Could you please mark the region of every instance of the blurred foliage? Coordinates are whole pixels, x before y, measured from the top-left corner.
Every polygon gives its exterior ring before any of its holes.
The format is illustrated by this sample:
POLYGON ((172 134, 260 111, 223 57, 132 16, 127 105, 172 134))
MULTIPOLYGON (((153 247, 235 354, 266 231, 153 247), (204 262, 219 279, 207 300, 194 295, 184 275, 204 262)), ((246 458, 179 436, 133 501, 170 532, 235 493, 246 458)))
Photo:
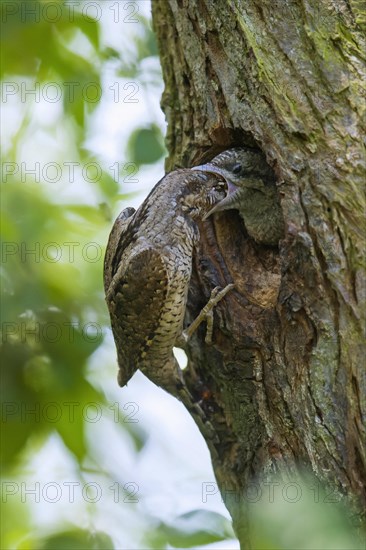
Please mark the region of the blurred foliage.
POLYGON ((15 0, 1 3, 2 28, 1 68, 0 75, 4 80, 11 75, 18 75, 25 76, 39 83, 44 82, 53 82, 60 83, 64 88, 64 105, 65 113, 71 115, 81 125, 85 124, 84 115, 86 106, 93 109, 97 103, 93 102, 86 103, 83 94, 83 87, 93 82, 100 88, 100 78, 97 52, 99 48, 99 23, 90 17, 86 18, 75 9, 70 17, 70 11, 62 7, 58 9, 53 6, 47 7, 48 2, 34 1, 15 0), (91 60, 79 55, 69 47, 71 40, 80 32, 89 40, 95 54, 91 60), (70 90, 64 83, 74 83, 72 101, 69 95, 70 90))
POLYGON ((231 524, 227 519, 218 513, 206 510, 195 510, 175 518, 174 523, 170 524, 162 521, 149 535, 147 541, 152 548, 156 549, 165 548, 169 545, 175 548, 196 548, 200 546, 229 539, 235 537, 231 524))
MULTIPOLYGON (((93 13, 107 14, 108 2, 83 12, 84 3, 49 2, 42 0, 14 0, 0 4, 2 27, 1 68, 3 108, 12 110, 19 119, 7 145, 3 147, 1 221, 2 252, 1 283, 2 343, 1 347, 2 371, 1 395, 2 401, 2 434, 1 459, 3 480, 14 480, 18 485, 27 479, 28 464, 50 437, 57 434, 77 466, 81 479, 87 465, 98 463, 87 437, 88 422, 80 412, 88 405, 109 406, 101 389, 92 385, 88 378, 88 367, 91 359, 103 343, 109 320, 105 305, 102 276, 104 249, 116 209, 126 197, 115 173, 111 177, 99 153, 85 147, 94 113, 100 104, 103 83, 101 76, 110 59, 121 59, 121 53, 101 44, 101 22, 93 13), (47 162, 47 151, 39 150, 31 161, 22 155, 32 144, 33 135, 47 133, 51 157, 55 165, 63 167, 61 180, 53 184, 42 175, 42 161, 47 162), (88 177, 77 168, 72 179, 64 164, 71 161, 80 166, 90 165, 88 177), (85 204, 73 198, 73 187, 82 190, 86 199, 85 204), (38 161, 40 173, 23 175, 21 167, 34 168, 38 161), (37 109, 43 111, 42 124, 34 115, 37 109), (47 118, 53 107, 54 124, 48 124, 47 118), (64 406, 71 403, 77 403, 76 413, 64 406), (60 92, 61 100, 53 101, 53 94, 60 92)), ((0 548, 54 549, 59 548, 115 548, 110 537, 103 533, 90 533, 69 527, 51 535, 43 535, 32 518, 32 502, 6 495, 1 513, 3 531, 0 548)), ((141 76, 140 63, 157 52, 149 21, 139 15, 136 43, 125 63, 128 72, 133 65, 135 78, 141 76)), ((157 159, 163 154, 161 129, 152 124, 154 140, 149 140, 150 157, 143 156, 138 143, 130 161, 139 156, 139 164, 157 159)), ((146 436, 141 428, 124 422, 122 416, 115 426, 129 435, 137 451, 142 449, 146 436)), ((146 121, 136 120, 135 134, 146 132, 146 121)), ((124 64, 122 60, 117 75, 121 76, 124 64)))
POLYGON ((251 501, 249 507, 252 528, 253 548, 263 550, 291 550, 295 549, 318 550, 360 550, 364 549, 365 533, 357 532, 356 526, 351 524, 350 510, 346 509, 338 493, 321 485, 315 476, 304 473, 301 477, 294 475, 289 482, 285 482, 280 478, 274 481, 269 490, 270 483, 259 487, 260 498, 251 501))
POLYGON ((162 141, 160 129, 156 125, 152 125, 149 127, 135 130, 130 137, 128 145, 129 155, 138 166, 142 164, 151 164, 157 161, 164 153, 164 145, 162 141))
MULTIPOLYGON (((3 242, 1 279, 2 289, 2 317, 3 395, 5 410, 4 434, 7 444, 2 446, 3 465, 10 467, 32 437, 47 437, 54 429, 60 434, 65 444, 81 463, 85 456, 84 420, 78 416, 72 426, 63 418, 52 424, 41 412, 48 402, 61 403, 74 400, 83 403, 103 401, 103 394, 89 383, 85 376, 89 358, 103 342, 103 329, 108 323, 102 285, 102 266, 106 237, 110 228, 114 203, 124 198, 119 185, 104 169, 97 178, 91 175, 81 183, 94 199, 94 205, 58 203, 56 196, 35 175, 33 183, 21 181, 19 149, 27 142, 33 96, 23 99, 24 117, 3 165, 14 162, 14 171, 6 168, 3 189, 1 233, 3 242), (24 415, 21 404, 29 411, 36 410, 35 414, 24 415), (97 332, 89 335, 90 328, 97 332)), ((52 83, 63 91, 63 117, 68 120, 69 140, 80 162, 99 165, 92 152, 84 150, 84 142, 90 116, 99 101, 88 101, 82 89, 91 83, 100 88, 102 64, 110 58, 100 46, 100 22, 72 7, 67 7, 39 0, 30 2, 17 1, 1 3, 2 20, 1 76, 5 85, 11 84, 19 92, 52 83), (81 35, 88 41, 84 49, 74 46, 81 35)), ((139 61, 157 52, 148 20, 140 18, 144 32, 136 41, 134 65, 137 69, 139 61)), ((163 154, 161 131, 153 124, 153 138, 143 144, 149 146, 150 158, 145 158, 138 143, 133 156, 139 156, 139 164, 157 159, 163 154)), ((146 128, 137 129, 134 134, 145 136, 146 128)))
POLYGON ((27 539, 19 546, 19 550, 63 550, 67 549, 78 550, 113 550, 115 547, 110 537, 104 533, 90 533, 87 531, 73 529, 69 531, 65 531, 48 537, 41 540, 37 539, 27 539))

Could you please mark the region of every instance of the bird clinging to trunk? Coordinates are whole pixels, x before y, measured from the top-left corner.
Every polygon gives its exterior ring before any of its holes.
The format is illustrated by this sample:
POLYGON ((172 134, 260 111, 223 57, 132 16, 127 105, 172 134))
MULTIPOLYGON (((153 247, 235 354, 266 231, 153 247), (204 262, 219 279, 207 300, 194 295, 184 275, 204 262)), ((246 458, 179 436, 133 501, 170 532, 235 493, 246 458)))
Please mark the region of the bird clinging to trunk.
MULTIPOLYGON (((136 212, 133 208, 125 209, 118 217, 112 229, 107 247, 104 266, 104 285, 117 352, 119 369, 118 381, 121 386, 125 385, 138 368, 152 381, 180 399, 195 416, 203 414, 194 403, 184 381, 183 374, 173 354, 173 349, 186 333, 183 329, 189 283, 191 275, 193 249, 199 238, 197 220, 202 220, 217 203, 226 197, 226 185, 220 175, 201 173, 182 168, 167 175, 159 181, 136 212)), ((228 285, 220 292, 215 288, 212 298, 197 321, 191 324, 195 327, 203 320, 204 316, 234 285, 228 285)))

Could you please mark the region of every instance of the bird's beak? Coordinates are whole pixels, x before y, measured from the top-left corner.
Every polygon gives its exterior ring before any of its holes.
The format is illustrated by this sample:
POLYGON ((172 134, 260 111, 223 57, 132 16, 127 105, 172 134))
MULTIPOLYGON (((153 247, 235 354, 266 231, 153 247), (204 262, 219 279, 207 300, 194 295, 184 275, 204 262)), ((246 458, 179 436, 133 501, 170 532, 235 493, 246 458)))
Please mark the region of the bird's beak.
POLYGON ((218 175, 222 177, 225 181, 227 186, 227 193, 226 197, 216 204, 203 218, 204 220, 214 213, 228 209, 230 209, 235 195, 238 191, 238 187, 233 184, 228 178, 228 175, 226 171, 212 164, 208 163, 207 164, 199 165, 191 168, 191 170, 196 171, 206 172, 218 175))

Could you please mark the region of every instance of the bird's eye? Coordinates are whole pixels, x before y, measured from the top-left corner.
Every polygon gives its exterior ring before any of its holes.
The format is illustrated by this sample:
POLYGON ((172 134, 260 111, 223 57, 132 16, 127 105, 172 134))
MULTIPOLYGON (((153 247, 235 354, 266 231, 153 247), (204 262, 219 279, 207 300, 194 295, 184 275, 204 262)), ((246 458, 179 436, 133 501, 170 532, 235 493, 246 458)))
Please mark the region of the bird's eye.
POLYGON ((219 180, 221 181, 216 182, 214 186, 216 190, 222 190, 226 188, 226 182, 223 180, 219 180))
POLYGON ((235 164, 232 169, 232 173, 237 175, 238 173, 239 175, 242 169, 242 165, 240 164, 235 164))

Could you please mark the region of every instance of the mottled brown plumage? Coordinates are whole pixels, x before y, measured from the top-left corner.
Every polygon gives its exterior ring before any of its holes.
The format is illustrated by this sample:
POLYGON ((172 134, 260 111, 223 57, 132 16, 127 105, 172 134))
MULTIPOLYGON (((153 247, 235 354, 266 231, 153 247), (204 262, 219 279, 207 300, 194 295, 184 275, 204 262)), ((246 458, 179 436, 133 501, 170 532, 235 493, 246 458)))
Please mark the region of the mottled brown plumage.
POLYGON ((274 175, 265 158, 264 154, 260 151, 247 148, 235 148, 222 152, 208 163, 192 169, 220 175, 225 179, 228 185, 228 195, 214 207, 207 215, 208 216, 215 212, 231 209, 238 209, 249 235, 258 243, 271 246, 278 245, 279 240, 284 237, 284 222, 274 175))
POLYGON ((104 276, 106 299, 110 314, 112 328, 117 350, 119 370, 118 382, 121 386, 125 385, 138 368, 152 381, 178 397, 188 406, 192 408, 192 399, 185 386, 181 370, 173 354, 173 347, 182 334, 189 282, 191 276, 193 248, 199 237, 197 220, 203 218, 216 203, 226 197, 225 184, 217 175, 205 174, 184 169, 169 173, 157 184, 137 211, 125 209, 116 220, 110 236, 105 257, 104 276))

